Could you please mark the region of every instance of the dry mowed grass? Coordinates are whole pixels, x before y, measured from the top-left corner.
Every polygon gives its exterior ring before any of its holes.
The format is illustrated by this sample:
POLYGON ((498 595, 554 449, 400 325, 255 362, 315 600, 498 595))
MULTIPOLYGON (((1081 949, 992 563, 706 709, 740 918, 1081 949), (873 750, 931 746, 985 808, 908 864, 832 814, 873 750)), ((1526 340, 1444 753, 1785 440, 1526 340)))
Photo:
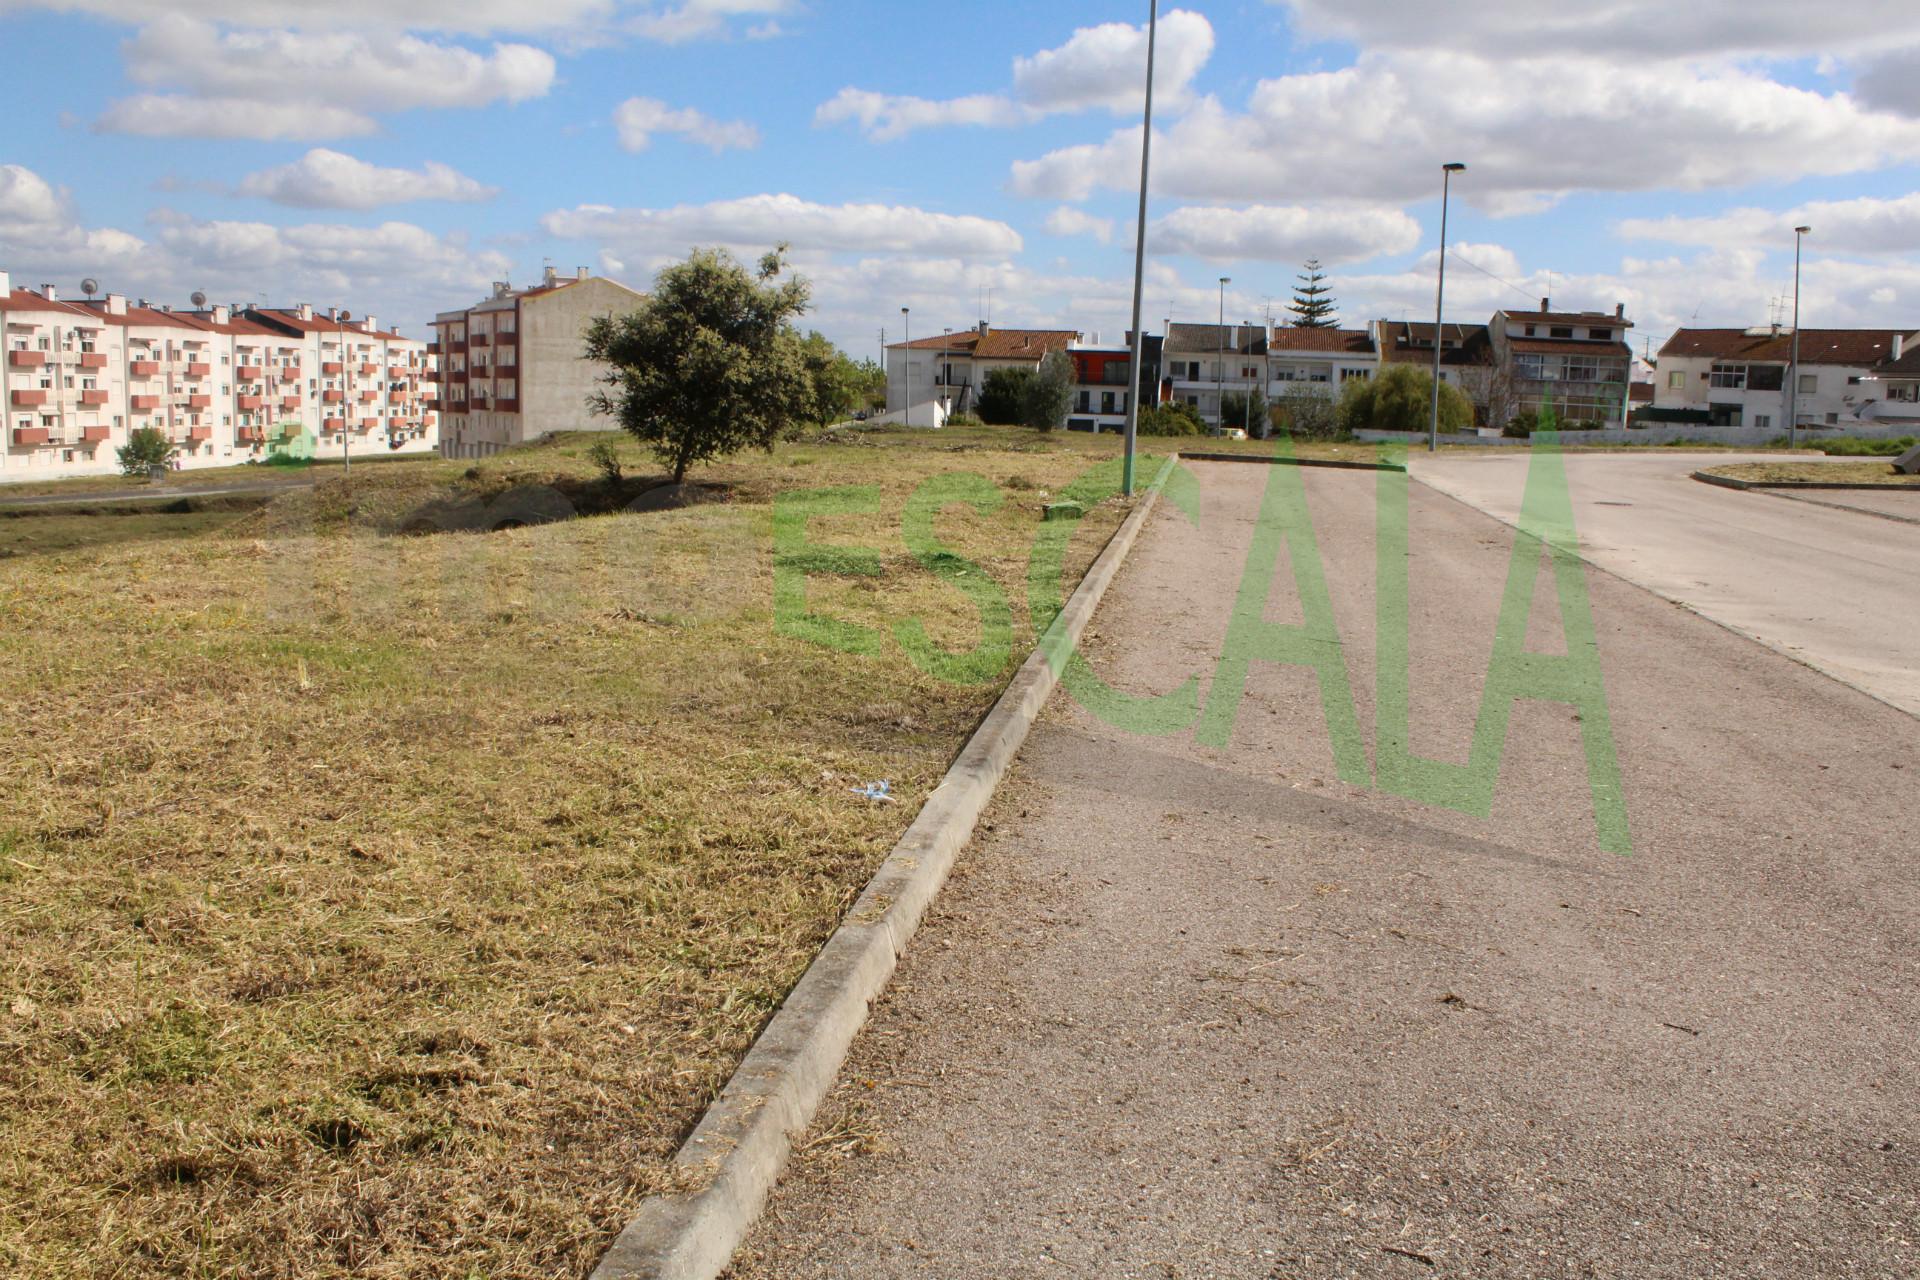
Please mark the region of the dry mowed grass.
POLYGON ((1773 483, 1785 481, 1860 484, 1920 485, 1920 476, 1902 474, 1894 469, 1891 458, 1862 458, 1735 464, 1709 468, 1710 473, 1755 483, 1773 483))
MULTIPOLYGON (((498 531, 408 538, 385 533, 427 494, 495 495, 514 482, 588 475, 578 439, 467 466, 429 461, 324 476, 316 487, 177 537, 145 516, 95 521, 95 537, 17 548, 0 571, 0 1273, 12 1277, 547 1277, 586 1274, 910 817, 1005 679, 960 686, 922 675, 896 647, 861 657, 775 634, 771 500, 779 489, 876 484, 881 512, 816 519, 813 538, 880 549, 879 576, 809 578, 810 608, 878 628, 917 615, 939 644, 965 650, 981 630, 973 604, 907 552, 899 523, 908 494, 929 474, 966 469, 995 482, 1006 501, 989 515, 951 506, 936 521, 942 539, 1001 583, 1014 603, 1016 662, 1031 644, 1024 578, 1041 502, 1114 442, 987 431, 965 436, 881 434, 744 456, 701 476, 733 485, 731 502, 498 531), (850 788, 884 777, 900 802, 872 804, 850 788)), ((1067 566, 1076 579, 1122 514, 1110 501, 1083 521, 1067 566)))

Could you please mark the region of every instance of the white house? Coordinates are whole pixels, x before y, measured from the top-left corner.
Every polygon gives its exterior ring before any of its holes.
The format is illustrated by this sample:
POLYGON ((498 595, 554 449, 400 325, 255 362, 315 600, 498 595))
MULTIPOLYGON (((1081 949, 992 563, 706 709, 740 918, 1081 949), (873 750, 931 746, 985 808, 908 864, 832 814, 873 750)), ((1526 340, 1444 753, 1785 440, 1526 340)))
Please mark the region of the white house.
POLYGON ((1081 336, 1077 330, 996 329, 983 322, 975 328, 892 344, 887 347, 887 410, 889 417, 915 425, 938 426, 948 414, 973 413, 984 377, 997 368, 1036 368, 1049 352, 1066 350, 1081 336))
MULTIPOLYGON (((1658 357, 1652 418, 1717 426, 1741 426, 1785 431, 1788 419, 1788 377, 1793 358, 1793 332, 1789 327, 1765 326, 1748 329, 1680 329, 1663 345, 1658 357)), ((1842 427, 1874 422, 1883 387, 1873 380, 1876 368, 1895 359, 1895 349, 1911 347, 1920 335, 1896 330, 1805 329, 1800 332, 1799 423, 1802 427, 1842 427)))

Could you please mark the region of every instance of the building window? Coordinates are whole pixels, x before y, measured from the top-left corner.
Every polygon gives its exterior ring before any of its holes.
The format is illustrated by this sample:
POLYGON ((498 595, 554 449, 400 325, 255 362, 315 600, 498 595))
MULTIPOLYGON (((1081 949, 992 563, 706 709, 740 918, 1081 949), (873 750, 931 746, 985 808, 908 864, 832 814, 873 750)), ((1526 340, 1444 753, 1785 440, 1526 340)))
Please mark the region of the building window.
POLYGON ((1817 393, 1818 379, 1818 374, 1800 374, 1799 379, 1799 393, 1804 395, 1817 393))
POLYGON ((1753 426, 1759 429, 1765 429, 1770 427, 1771 423, 1771 416, 1762 414, 1764 415, 1756 415, 1753 426))
POLYGON ((1725 365, 1717 364, 1712 367, 1711 376, 1711 386, 1715 388, 1730 389, 1745 389, 1748 368, 1744 365, 1725 365))
POLYGON ((1837 412, 1830 412, 1825 414, 1824 420, 1827 425, 1837 425, 1838 420, 1838 416, 1837 412))
POLYGON ((1569 326, 1556 326, 1550 327, 1549 334, 1550 338, 1560 338, 1569 339, 1573 337, 1574 330, 1569 326))
POLYGON ((1589 338, 1593 340, 1610 340, 1612 337, 1612 330, 1603 328, 1595 328, 1589 330, 1589 338))
POLYGON ((1668 389, 1684 389, 1686 382, 1685 372, 1676 370, 1668 373, 1668 389))

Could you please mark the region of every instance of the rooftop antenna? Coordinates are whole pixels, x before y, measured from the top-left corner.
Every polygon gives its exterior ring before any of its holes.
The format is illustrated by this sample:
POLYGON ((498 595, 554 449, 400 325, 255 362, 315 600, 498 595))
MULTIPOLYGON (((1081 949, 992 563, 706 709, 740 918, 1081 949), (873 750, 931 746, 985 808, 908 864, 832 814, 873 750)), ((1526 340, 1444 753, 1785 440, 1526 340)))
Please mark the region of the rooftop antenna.
POLYGON ((99 290, 99 282, 94 277, 88 277, 81 282, 82 291, 90 302, 99 290))
POLYGON ((202 291, 195 291, 191 294, 190 299, 193 306, 197 309, 204 309, 207 304, 207 295, 202 291))

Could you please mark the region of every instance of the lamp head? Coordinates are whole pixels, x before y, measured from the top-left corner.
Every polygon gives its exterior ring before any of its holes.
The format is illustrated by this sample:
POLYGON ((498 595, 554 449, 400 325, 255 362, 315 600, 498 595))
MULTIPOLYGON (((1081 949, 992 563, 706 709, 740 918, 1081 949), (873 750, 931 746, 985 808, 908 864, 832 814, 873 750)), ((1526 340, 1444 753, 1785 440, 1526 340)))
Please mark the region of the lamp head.
POLYGON ((1467 166, 1463 163, 1459 162, 1451 162, 1443 164, 1443 170, 1449 173, 1457 173, 1465 170, 1467 166))
POLYGON ((1809 226, 1798 226, 1794 228, 1796 235, 1805 235, 1810 233, 1811 229, 1809 226))

